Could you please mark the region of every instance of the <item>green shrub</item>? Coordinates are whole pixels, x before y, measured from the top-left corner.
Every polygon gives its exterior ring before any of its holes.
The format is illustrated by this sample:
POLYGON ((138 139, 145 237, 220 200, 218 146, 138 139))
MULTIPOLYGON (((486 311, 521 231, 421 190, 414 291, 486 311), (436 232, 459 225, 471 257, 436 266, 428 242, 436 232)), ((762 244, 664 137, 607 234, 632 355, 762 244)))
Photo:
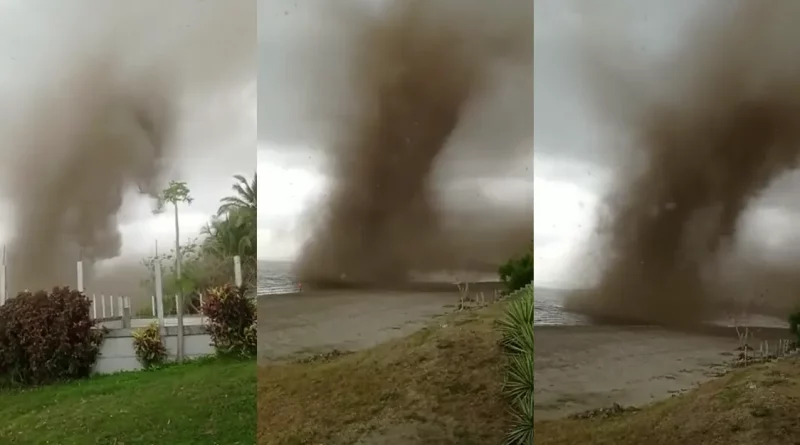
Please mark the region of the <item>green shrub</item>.
POLYGON ((522 255, 511 259, 498 269, 498 273, 500 278, 506 286, 508 292, 512 292, 522 288, 533 282, 533 253, 532 248, 529 251, 522 255))
POLYGON ((158 324, 154 322, 143 328, 134 331, 133 336, 133 343, 136 356, 141 365, 146 369, 161 365, 167 360, 167 351, 160 334, 160 329, 158 324))
POLYGON ((507 358, 503 388, 503 394, 508 400, 512 416, 512 424, 504 442, 507 445, 527 445, 533 443, 534 344, 533 336, 534 310, 534 293, 532 285, 529 284, 512 294, 504 316, 498 323, 499 328, 502 335, 501 345, 507 358))
POLYGON ((248 356, 254 356, 257 351, 257 329, 256 306, 253 300, 246 295, 245 288, 230 285, 208 289, 202 307, 202 312, 208 319, 207 326, 214 346, 218 353, 248 356))
POLYGON ((102 344, 104 331, 96 329, 90 315, 91 302, 79 291, 56 287, 51 292, 41 291, 35 293, 23 292, 6 302, 0 309, 0 377, 6 383, 21 385, 36 385, 62 380, 88 377, 91 373, 102 344))
POLYGON ((790 315, 789 319, 790 329, 791 333, 796 336, 796 342, 799 348, 800 346, 800 310, 790 315))
POLYGON ((135 317, 138 318, 152 318, 153 316, 152 311, 152 307, 149 303, 147 306, 143 307, 140 308, 135 311, 135 317))

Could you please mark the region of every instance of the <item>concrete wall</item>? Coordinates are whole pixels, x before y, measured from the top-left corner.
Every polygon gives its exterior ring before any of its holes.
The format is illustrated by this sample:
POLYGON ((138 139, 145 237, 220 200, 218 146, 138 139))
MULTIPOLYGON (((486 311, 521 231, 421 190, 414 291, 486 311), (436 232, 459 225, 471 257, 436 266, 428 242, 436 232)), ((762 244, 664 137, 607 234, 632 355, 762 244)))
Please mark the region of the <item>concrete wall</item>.
MULTIPOLYGON (((100 355, 95 365, 94 371, 99 374, 107 374, 122 371, 130 371, 143 369, 136 357, 133 345, 133 333, 135 329, 113 329, 108 332, 100 351, 100 355)), ((214 353, 210 336, 204 326, 190 325, 184 327, 184 358, 196 358, 214 353)), ((177 327, 167 325, 165 341, 170 360, 175 360, 177 352, 177 327)))
MULTIPOLYGON (((111 330, 124 328, 123 317, 108 317, 104 318, 99 318, 95 320, 98 326, 103 326, 111 330)), ((158 323, 158 318, 130 318, 130 327, 135 328, 141 328, 149 326, 152 323, 158 323)), ((200 326, 205 324, 206 320, 205 316, 195 315, 185 315, 183 319, 184 326, 200 326)), ((177 317, 164 317, 164 326, 173 327, 177 326, 177 317)))

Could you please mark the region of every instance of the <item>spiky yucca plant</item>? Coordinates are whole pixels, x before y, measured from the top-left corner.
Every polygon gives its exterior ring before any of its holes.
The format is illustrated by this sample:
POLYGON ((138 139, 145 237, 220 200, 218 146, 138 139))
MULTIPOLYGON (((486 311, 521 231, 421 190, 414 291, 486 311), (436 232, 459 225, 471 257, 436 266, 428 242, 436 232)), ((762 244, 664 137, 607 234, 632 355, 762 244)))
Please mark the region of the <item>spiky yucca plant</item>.
POLYGON ((534 354, 533 326, 534 306, 533 302, 534 296, 533 287, 529 284, 512 295, 504 317, 498 323, 502 336, 501 345, 507 357, 503 390, 504 395, 509 401, 512 418, 512 425, 504 440, 505 445, 529 445, 533 443, 533 428, 534 354))

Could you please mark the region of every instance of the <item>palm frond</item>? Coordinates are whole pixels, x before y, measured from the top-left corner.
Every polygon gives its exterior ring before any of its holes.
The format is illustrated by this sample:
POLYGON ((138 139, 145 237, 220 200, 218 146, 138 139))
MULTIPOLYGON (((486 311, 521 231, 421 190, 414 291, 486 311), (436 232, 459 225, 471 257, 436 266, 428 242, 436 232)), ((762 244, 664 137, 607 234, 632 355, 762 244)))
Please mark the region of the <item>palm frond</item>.
POLYGON ((502 391, 505 398, 509 401, 512 421, 508 432, 504 440, 505 445, 529 445, 533 443, 533 424, 534 372, 534 291, 530 284, 511 295, 504 317, 497 322, 498 328, 502 335, 501 345, 506 353, 507 360, 502 391))
POLYGON ((530 398, 521 399, 516 403, 511 406, 511 427, 504 440, 504 445, 533 445, 534 429, 533 397, 531 394, 530 398))
POLYGON ((514 403, 533 394, 534 388, 534 360, 532 354, 520 354, 509 357, 509 361, 506 366, 506 375, 503 387, 503 394, 513 403, 514 403))

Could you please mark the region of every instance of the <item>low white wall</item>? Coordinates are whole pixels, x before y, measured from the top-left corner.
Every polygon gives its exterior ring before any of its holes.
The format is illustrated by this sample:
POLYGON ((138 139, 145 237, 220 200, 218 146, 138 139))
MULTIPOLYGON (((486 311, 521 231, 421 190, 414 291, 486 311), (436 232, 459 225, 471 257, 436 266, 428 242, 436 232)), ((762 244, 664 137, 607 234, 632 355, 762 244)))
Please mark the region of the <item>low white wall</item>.
MULTIPOLYGON (((116 317, 112 317, 100 318, 95 320, 98 326, 103 326, 111 330, 119 329, 123 328, 123 321, 122 317, 118 316, 116 317)), ((206 317, 199 315, 185 315, 183 318, 183 322, 184 326, 200 326, 204 325, 206 321, 206 317)), ((146 327, 153 323, 158 323, 158 318, 141 318, 137 317, 130 320, 130 327, 135 328, 141 328, 146 327)), ((177 326, 177 318, 173 316, 164 318, 164 326, 173 327, 177 326)))
MULTIPOLYGON (((183 315, 183 322, 184 326, 197 326, 204 325, 206 321, 206 317, 199 315, 183 315)), ((136 328, 145 327, 153 323, 157 323, 159 319, 152 317, 154 318, 131 318, 131 327, 136 328)), ((177 318, 168 316, 164 318, 164 326, 177 326, 177 318)))
MULTIPOLYGON (((124 371, 142 370, 142 367, 136 357, 133 345, 133 329, 111 329, 106 335, 93 371, 98 374, 106 374, 124 371)), ((214 350, 211 344, 211 338, 204 326, 190 325, 184 327, 184 358, 196 358, 212 354, 214 350)), ((177 355, 177 328, 173 326, 167 326, 165 342, 169 356, 169 360, 175 360, 177 355)))

